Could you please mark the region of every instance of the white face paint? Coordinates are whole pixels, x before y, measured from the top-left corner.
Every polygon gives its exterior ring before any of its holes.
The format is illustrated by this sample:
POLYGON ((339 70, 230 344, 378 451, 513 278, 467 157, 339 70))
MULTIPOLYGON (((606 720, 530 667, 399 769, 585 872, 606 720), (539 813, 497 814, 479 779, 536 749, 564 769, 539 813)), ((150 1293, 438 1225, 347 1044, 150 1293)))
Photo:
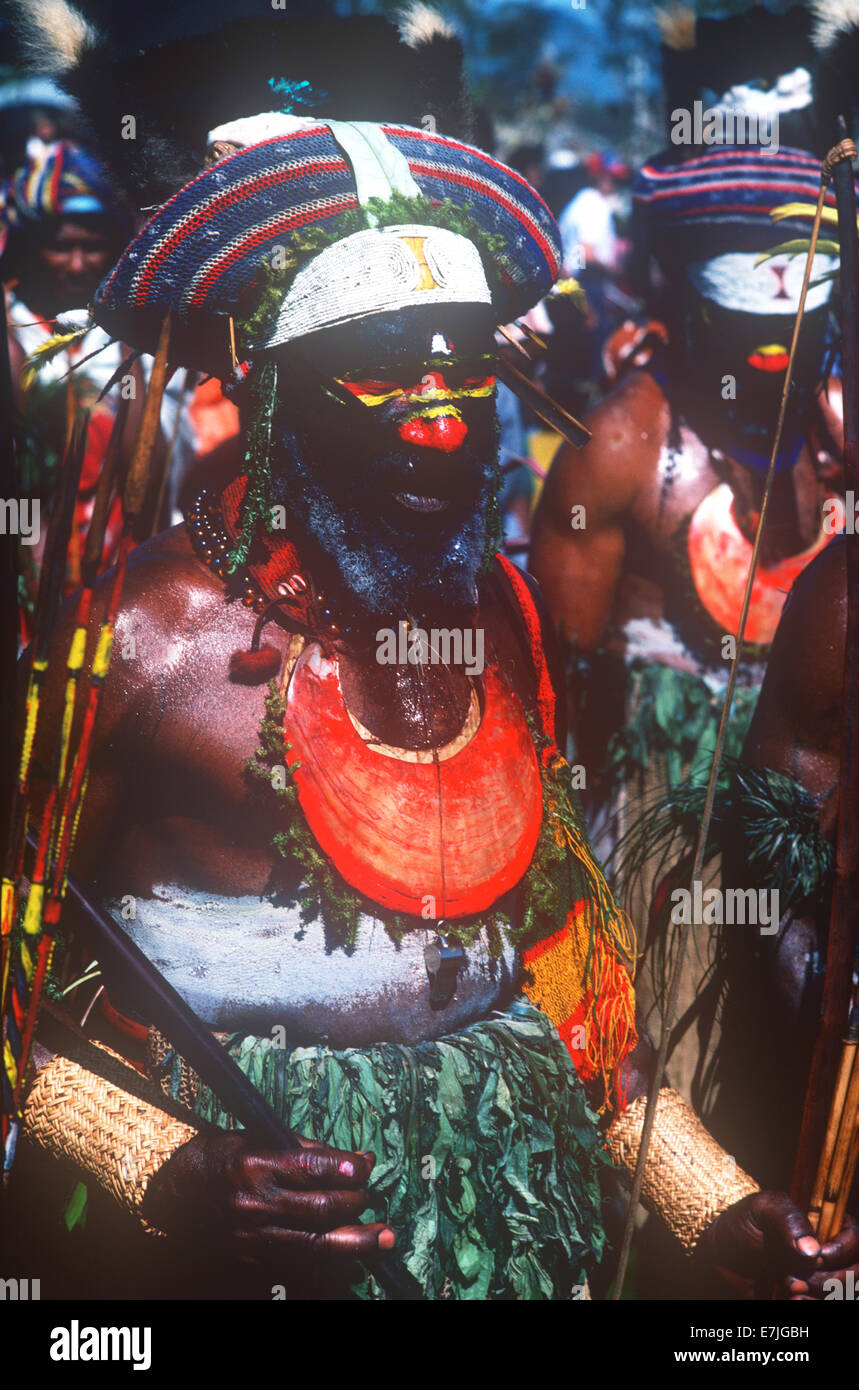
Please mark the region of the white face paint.
MULTIPOLYGON (((708 260, 690 262, 685 269, 689 281, 700 294, 725 309, 742 311, 747 313, 796 315, 805 267, 805 256, 791 258, 781 255, 758 264, 758 252, 725 253, 708 260)), ((837 258, 818 253, 813 260, 812 274, 805 307, 809 311, 827 303, 832 290, 832 280, 818 286, 813 282, 822 275, 839 267, 837 258)))

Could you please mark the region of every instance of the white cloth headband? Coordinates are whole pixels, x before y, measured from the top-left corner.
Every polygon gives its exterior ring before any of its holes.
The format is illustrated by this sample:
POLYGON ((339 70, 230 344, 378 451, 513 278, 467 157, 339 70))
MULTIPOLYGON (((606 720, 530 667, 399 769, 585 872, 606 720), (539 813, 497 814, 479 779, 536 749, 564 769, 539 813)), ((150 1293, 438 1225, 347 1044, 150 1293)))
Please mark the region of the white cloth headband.
POLYGON ((420 187, 413 178, 406 158, 387 138, 377 124, 366 122, 346 122, 290 115, 277 112, 266 112, 227 123, 210 131, 207 138, 209 146, 219 141, 243 147, 312 127, 323 125, 328 127, 350 163, 356 181, 356 195, 361 206, 366 206, 372 197, 388 201, 395 192, 411 198, 422 197, 420 187))

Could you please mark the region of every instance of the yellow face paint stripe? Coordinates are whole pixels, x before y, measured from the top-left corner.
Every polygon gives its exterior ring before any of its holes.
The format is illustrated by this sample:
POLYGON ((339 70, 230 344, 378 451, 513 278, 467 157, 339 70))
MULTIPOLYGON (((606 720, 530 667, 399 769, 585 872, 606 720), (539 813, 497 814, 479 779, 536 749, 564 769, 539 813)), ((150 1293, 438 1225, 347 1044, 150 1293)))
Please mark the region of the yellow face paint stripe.
MULTIPOLYGON (((421 391, 408 393, 409 400, 439 400, 473 398, 473 399, 488 398, 495 392, 495 378, 490 378, 488 383, 472 388, 457 388, 449 390, 441 390, 437 388, 427 388, 421 391)), ((363 404, 371 407, 381 405, 399 396, 407 394, 399 389, 383 393, 362 393, 350 392, 363 404)), ((339 383, 351 391, 349 384, 345 382, 339 383)))
POLYGON ((403 416, 399 423, 405 423, 418 418, 427 420, 442 417, 452 418, 462 421, 462 415, 455 407, 448 403, 424 409, 414 410, 403 416))
POLYGON ((348 383, 340 382, 339 384, 343 385, 362 403, 369 406, 382 404, 396 397, 402 393, 397 389, 381 394, 359 393, 352 391, 348 383))

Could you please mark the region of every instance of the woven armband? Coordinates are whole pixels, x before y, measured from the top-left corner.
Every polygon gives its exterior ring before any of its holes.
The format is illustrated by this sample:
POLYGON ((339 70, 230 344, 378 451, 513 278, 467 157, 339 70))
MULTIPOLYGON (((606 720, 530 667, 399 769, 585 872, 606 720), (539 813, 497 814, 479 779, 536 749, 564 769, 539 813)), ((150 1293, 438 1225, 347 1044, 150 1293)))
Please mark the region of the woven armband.
POLYGON ((196 1136, 198 1131, 59 1054, 38 1072, 24 1109, 24 1130, 29 1138, 54 1157, 67 1158, 89 1174, 129 1213, 141 1219, 146 1230, 156 1232, 141 1216, 141 1206, 150 1179, 176 1150, 196 1136))
MULTIPOLYGON (((744 1197, 761 1189, 716 1142, 681 1095, 671 1088, 662 1088, 659 1095, 643 1181, 642 1198, 646 1205, 660 1216, 688 1253, 692 1253, 705 1229, 725 1210, 744 1197)), ((635 1169, 644 1123, 646 1097, 641 1097, 617 1118, 609 1134, 608 1147, 612 1158, 631 1175, 635 1169)))

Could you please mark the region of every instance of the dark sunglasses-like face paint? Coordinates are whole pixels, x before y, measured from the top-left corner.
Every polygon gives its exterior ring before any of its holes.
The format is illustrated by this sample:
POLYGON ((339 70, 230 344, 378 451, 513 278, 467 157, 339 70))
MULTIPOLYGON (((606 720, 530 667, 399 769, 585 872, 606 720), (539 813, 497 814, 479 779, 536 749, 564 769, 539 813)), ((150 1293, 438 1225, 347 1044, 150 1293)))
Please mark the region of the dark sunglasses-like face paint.
POLYGON ((451 454, 462 446, 468 434, 467 402, 493 400, 495 391, 494 362, 489 354, 464 359, 459 355, 452 339, 439 332, 433 336, 427 360, 417 365, 424 369, 417 376, 417 367, 410 372, 402 367, 385 372, 382 368, 371 374, 354 374, 336 380, 365 406, 378 412, 378 418, 395 426, 399 436, 406 444, 451 454))

